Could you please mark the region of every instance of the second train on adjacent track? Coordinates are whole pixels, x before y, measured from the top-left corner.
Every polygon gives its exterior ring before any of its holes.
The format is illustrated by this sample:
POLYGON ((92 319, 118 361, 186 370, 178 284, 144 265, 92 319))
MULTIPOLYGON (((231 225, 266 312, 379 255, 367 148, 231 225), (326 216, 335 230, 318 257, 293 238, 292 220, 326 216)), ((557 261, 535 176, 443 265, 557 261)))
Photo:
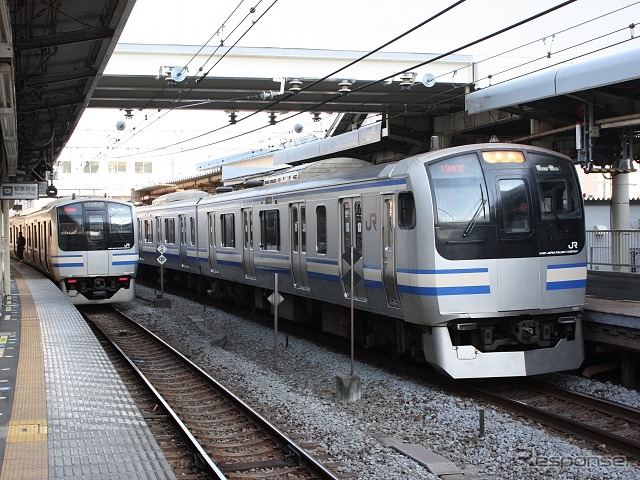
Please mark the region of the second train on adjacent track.
POLYGON ((581 365, 584 356, 581 317, 586 285, 585 225, 582 197, 574 165, 568 157, 545 149, 522 145, 490 143, 437 150, 392 163, 363 167, 344 172, 310 175, 305 178, 213 195, 200 194, 188 199, 184 193, 169 194, 152 205, 138 208, 141 273, 158 276, 160 248, 165 278, 221 298, 227 297, 247 306, 268 309, 277 273, 279 293, 285 298, 279 308, 280 316, 299 322, 310 322, 325 331, 349 338, 351 304, 355 310, 356 335, 366 347, 384 346, 393 354, 407 354, 425 361, 454 378, 520 376, 575 369, 581 365))
POLYGON ((17 257, 17 240, 20 233, 25 237, 26 243, 23 255, 24 262, 36 268, 52 279, 69 298, 72 304, 81 305, 126 302, 133 300, 135 292, 135 280, 139 257, 135 216, 135 208, 131 203, 113 199, 86 197, 64 197, 47 202, 44 206, 19 212, 10 219, 10 242, 13 257, 17 257))

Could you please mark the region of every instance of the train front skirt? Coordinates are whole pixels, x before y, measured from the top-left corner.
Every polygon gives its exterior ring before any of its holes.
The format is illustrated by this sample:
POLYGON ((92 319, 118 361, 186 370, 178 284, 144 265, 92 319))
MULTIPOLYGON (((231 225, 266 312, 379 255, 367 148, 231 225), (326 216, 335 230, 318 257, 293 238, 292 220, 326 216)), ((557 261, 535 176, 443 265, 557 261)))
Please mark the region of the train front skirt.
POLYGON ((581 320, 577 320, 575 326, 575 340, 562 339, 553 347, 522 351, 504 352, 481 352, 471 345, 453 346, 447 327, 433 327, 430 333, 423 333, 423 345, 426 361, 453 378, 475 378, 527 376, 559 371, 559 365, 564 371, 578 369, 584 360, 584 346, 582 340, 582 325, 581 320))

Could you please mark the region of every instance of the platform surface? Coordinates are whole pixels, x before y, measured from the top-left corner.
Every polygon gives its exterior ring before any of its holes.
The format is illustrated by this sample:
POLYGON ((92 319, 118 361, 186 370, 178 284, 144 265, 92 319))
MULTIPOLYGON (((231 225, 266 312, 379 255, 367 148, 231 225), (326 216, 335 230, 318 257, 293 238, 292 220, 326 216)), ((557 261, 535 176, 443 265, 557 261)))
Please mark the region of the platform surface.
POLYGON ((0 474, 0 480, 17 479, 77 479, 98 480, 175 479, 173 472, 137 407, 103 349, 78 311, 52 282, 31 267, 12 262, 11 297, 5 299, 0 326, 0 474))

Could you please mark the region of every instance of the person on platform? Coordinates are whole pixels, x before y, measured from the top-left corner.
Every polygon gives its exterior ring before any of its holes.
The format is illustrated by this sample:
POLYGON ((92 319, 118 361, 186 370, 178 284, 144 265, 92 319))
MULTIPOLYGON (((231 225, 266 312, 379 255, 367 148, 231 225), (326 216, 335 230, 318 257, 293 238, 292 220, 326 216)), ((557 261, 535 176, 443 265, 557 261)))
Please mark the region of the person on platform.
POLYGON ((19 232, 17 239, 16 248, 16 253, 20 263, 23 263, 24 251, 26 243, 25 237, 23 236, 22 232, 19 232))

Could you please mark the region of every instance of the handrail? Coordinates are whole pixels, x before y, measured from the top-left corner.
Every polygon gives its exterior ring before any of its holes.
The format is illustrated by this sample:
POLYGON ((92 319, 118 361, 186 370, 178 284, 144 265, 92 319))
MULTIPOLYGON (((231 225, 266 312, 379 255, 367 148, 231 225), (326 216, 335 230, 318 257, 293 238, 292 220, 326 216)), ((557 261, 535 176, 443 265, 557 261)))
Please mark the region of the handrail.
POLYGON ((596 230, 586 230, 587 268, 591 270, 622 272, 633 273, 640 274, 640 230, 596 230))

